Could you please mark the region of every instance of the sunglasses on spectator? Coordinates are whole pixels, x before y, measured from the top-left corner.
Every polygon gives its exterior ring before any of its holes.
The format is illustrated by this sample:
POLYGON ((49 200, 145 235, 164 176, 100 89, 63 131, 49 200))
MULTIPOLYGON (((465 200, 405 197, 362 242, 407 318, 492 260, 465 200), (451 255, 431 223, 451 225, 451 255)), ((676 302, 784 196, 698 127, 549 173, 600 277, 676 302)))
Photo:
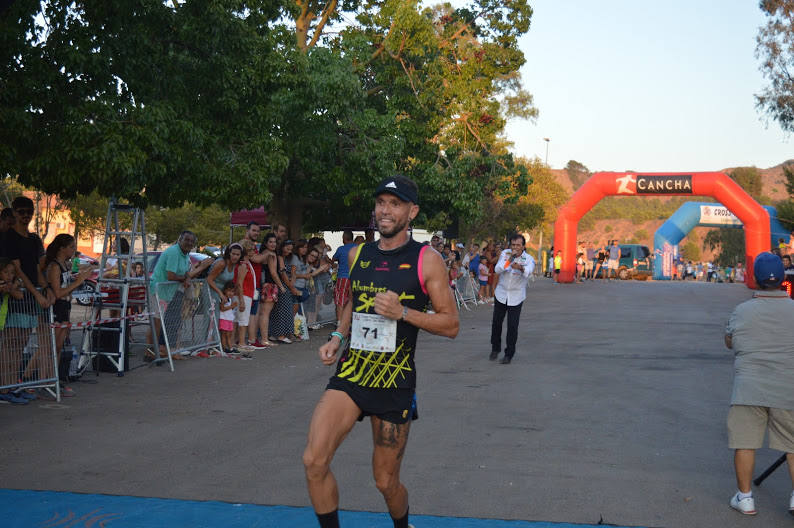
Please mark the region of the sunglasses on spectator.
POLYGON ((284 245, 292 245, 293 243, 293 241, 291 240, 286 240, 284 243, 284 245))
POLYGON ((20 215, 31 215, 35 212, 33 208, 18 208, 20 209, 15 209, 15 213, 16 212, 20 215))

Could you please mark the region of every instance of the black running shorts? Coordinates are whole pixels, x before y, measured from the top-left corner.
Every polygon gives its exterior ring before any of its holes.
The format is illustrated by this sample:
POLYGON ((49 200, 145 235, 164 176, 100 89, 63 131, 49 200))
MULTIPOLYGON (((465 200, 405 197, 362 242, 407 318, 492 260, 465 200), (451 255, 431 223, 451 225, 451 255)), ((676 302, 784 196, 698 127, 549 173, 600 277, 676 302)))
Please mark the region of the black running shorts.
POLYGON ((358 419, 362 420, 367 416, 376 416, 385 421, 396 424, 403 424, 409 421, 418 419, 418 414, 414 389, 408 388, 388 389, 363 387, 335 376, 330 378, 326 390, 338 390, 346 393, 362 411, 358 419))

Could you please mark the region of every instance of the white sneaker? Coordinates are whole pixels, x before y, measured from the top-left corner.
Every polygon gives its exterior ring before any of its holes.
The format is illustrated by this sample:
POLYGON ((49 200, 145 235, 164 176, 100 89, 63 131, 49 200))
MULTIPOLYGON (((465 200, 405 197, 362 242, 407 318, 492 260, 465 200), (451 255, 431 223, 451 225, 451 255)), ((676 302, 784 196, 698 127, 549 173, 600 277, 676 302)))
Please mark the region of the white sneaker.
POLYGON ((739 500, 738 493, 731 498, 730 502, 730 506, 734 509, 745 515, 755 515, 757 512, 755 508, 753 496, 740 499, 739 500))
POLYGON ((790 512, 793 516, 794 514, 794 491, 793 491, 790 497, 789 508, 789 514, 790 512))

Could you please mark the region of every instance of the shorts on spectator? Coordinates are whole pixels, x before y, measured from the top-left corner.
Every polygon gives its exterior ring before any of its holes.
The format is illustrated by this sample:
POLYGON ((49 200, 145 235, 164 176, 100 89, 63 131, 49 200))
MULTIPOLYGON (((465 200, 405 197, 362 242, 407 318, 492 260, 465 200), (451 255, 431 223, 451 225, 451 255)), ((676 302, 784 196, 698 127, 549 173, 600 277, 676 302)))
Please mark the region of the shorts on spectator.
POLYGON ((25 313, 8 313, 5 328, 16 328, 31 329, 36 328, 39 324, 39 320, 37 316, 25 313))
POLYGON ((350 298, 350 282, 349 278, 338 278, 334 287, 334 301, 336 306, 343 306, 349 302, 350 298))
POLYGON ((247 327, 249 324, 252 302, 252 298, 248 296, 243 296, 245 307, 243 311, 239 311, 239 307, 234 309, 235 313, 235 322, 240 326, 247 327))
POLYGON ((308 288, 297 288, 301 295, 297 296, 293 295, 293 304, 297 304, 305 302, 309 299, 310 295, 308 288))
POLYGON ((156 296, 153 291, 150 294, 149 311, 151 312, 151 316, 155 318, 161 318, 161 311, 164 315, 168 306, 168 301, 163 300, 159 300, 159 306, 158 304, 158 300, 156 296))
POLYGON ((587 260, 585 263, 585 270, 592 270, 593 268, 593 261, 591 260, 587 260))
POLYGON ((618 259, 610 259, 608 262, 608 269, 611 270, 617 270, 618 268, 618 263, 619 263, 618 259))
POLYGON ((222 331, 233 331, 234 329, 234 323, 232 320, 224 319, 220 319, 219 322, 219 330, 222 331))
POLYGON ((480 286, 486 286, 488 285, 488 281, 486 280, 478 280, 480 286))
POLYGON ((794 411, 760 406, 738 405, 732 405, 729 410, 727 420, 729 443, 730 449, 757 449, 762 447, 765 433, 768 429, 769 435, 769 448, 785 452, 794 452, 794 411))
POLYGON ((53 306, 53 310, 54 320, 57 323, 66 323, 70 322, 71 302, 57 300, 53 306))
POLYGON ((279 291, 277 285, 274 283, 264 283, 260 299, 263 302, 277 302, 278 298, 279 291))

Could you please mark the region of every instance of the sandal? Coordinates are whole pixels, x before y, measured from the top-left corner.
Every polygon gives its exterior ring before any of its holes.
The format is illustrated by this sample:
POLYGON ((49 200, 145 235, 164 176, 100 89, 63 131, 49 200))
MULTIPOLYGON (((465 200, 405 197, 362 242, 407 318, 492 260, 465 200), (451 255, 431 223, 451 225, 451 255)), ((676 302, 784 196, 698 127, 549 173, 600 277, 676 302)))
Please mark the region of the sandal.
POLYGON ((279 341, 286 344, 291 344, 292 342, 289 338, 285 337, 284 337, 276 339, 279 341))
POLYGON ((276 343, 274 343, 268 340, 262 343, 264 346, 269 348, 272 347, 276 347, 279 345, 276 343))

